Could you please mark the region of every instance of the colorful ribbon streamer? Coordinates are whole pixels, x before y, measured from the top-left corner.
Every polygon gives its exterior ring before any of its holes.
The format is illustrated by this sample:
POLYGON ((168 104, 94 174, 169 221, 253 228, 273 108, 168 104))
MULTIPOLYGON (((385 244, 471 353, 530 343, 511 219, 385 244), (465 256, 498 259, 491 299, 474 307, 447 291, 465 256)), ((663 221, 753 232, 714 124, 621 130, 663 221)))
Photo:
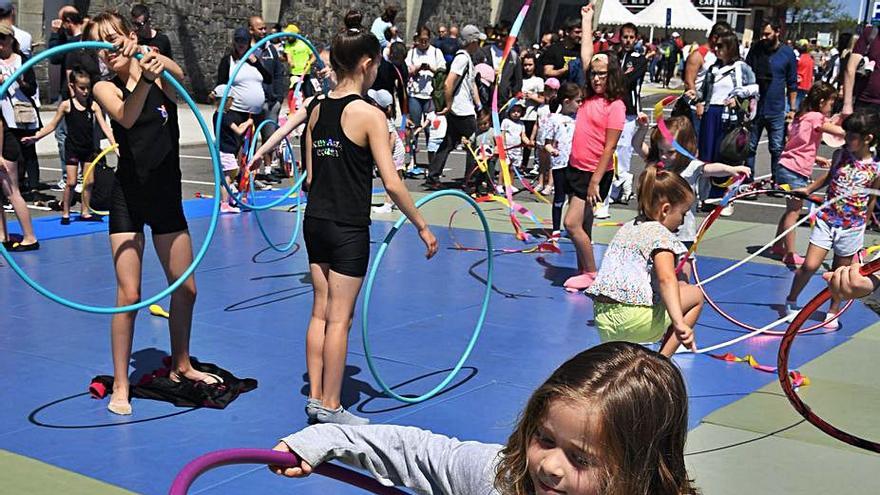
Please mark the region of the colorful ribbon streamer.
POLYGON ((531 4, 532 0, 525 0, 523 5, 512 26, 507 38, 502 55, 496 70, 495 86, 491 99, 491 113, 493 129, 495 133, 495 138, 505 195, 511 206, 509 215, 517 238, 524 241, 529 240, 530 236, 522 230, 521 225, 515 215, 514 204, 511 187, 511 178, 508 168, 509 164, 501 130, 498 101, 499 83, 506 62, 520 31, 531 4))

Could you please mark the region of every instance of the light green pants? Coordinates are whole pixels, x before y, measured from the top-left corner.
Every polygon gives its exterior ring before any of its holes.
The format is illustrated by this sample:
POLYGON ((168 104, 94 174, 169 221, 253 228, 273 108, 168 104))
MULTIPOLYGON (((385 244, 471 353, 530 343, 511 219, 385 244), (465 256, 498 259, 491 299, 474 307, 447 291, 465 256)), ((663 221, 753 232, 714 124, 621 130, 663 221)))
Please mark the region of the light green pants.
POLYGON ((643 306, 620 303, 608 303, 594 302, 594 309, 595 323, 602 341, 626 341, 636 343, 648 343, 658 341, 672 323, 663 304, 657 304, 653 306, 643 306))

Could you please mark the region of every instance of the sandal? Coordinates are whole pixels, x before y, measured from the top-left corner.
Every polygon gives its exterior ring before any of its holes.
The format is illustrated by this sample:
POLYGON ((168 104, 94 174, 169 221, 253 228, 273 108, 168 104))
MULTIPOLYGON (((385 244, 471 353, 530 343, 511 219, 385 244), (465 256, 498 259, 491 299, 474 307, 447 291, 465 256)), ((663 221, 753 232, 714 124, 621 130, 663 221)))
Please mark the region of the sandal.
MULTIPOLYGON (((205 372, 201 372, 206 375, 206 378, 202 380, 197 382, 208 386, 219 385, 224 383, 223 379, 218 375, 211 373, 205 372), (212 380, 209 383, 208 379, 212 380)), ((196 382, 196 380, 189 379, 183 375, 173 371, 169 373, 169 379, 174 382, 179 383, 184 380, 196 382)))

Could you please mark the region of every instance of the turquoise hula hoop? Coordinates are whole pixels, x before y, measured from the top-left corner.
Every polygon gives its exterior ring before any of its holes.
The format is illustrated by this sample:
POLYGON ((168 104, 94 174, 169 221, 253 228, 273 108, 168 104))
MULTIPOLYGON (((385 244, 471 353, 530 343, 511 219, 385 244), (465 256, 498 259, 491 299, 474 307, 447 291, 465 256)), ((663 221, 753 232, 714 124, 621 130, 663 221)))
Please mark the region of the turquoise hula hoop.
MULTIPOLYGON (((302 203, 302 194, 301 187, 306 177, 306 173, 300 174, 294 162, 292 167, 294 178, 294 183, 291 189, 281 197, 285 199, 294 193, 298 192, 296 202, 297 208, 295 226, 292 236, 287 243, 280 247, 271 240, 260 218, 258 209, 253 209, 253 214, 255 218, 259 229, 262 235, 272 249, 280 253, 284 253, 290 250, 294 245, 301 229, 303 212, 302 203)), ((254 190, 254 174, 250 174, 249 185, 253 204, 256 206, 256 194, 254 190)), ((278 125, 276 121, 266 119, 255 129, 254 136, 258 135, 263 126, 269 124, 273 124, 278 125)), ((289 140, 285 137, 284 142, 290 156, 291 160, 295 159, 294 151, 289 140)), ((256 148, 256 140, 254 139, 249 147, 247 156, 249 162, 256 148)))
MULTIPOLYGON (((235 66, 229 78, 230 82, 234 81, 241 69, 247 61, 250 56, 263 45, 273 40, 281 38, 295 38, 305 43, 311 50, 316 57, 316 65, 320 70, 324 65, 320 58, 320 53, 308 39, 298 34, 291 33, 279 32, 265 37, 247 50, 235 66)), ((283 196, 264 205, 259 206, 251 203, 247 203, 241 200, 242 193, 232 190, 224 180, 221 184, 233 198, 235 198, 237 206, 250 210, 267 210, 277 206, 287 199, 287 196, 283 196)), ((227 99, 233 85, 229 82, 226 86, 219 104, 218 113, 214 129, 214 136, 219 136, 221 128, 221 123, 224 112, 227 99)), ((217 141, 215 147, 219 147, 219 141, 217 141)), ((254 136, 258 135, 255 131, 254 136)))
POLYGON ((478 216, 482 225, 487 245, 487 268, 486 287, 479 316, 471 337, 463 353, 449 374, 435 387, 423 395, 416 397, 405 397, 393 391, 383 379, 379 373, 372 355, 368 335, 369 307, 375 278, 386 251, 395 236, 406 221, 406 217, 402 216, 397 220, 380 245, 376 256, 371 267, 367 278, 363 303, 362 318, 362 333, 365 356, 371 373, 385 394, 399 401, 406 403, 418 403, 431 398, 444 389, 457 375, 473 350, 483 327, 488 310, 493 284, 494 262, 493 246, 490 229, 486 218, 476 201, 461 191, 453 190, 441 190, 428 195, 422 198, 414 204, 418 208, 436 199, 446 196, 452 196, 462 199, 474 209, 478 216))
MULTIPOLYGON (((28 276, 0 243, 0 253, 12 269, 32 288, 50 300, 79 311, 101 314, 111 314, 135 311, 155 303, 177 290, 193 273, 205 256, 215 232, 219 216, 220 186, 221 182, 219 150, 211 136, 210 129, 202 117, 198 108, 187 91, 166 69, 162 74, 163 79, 172 85, 193 112, 205 136, 213 164, 214 178, 214 207, 205 240, 190 265, 180 277, 159 293, 132 305, 122 306, 96 306, 79 303, 65 298, 47 289, 28 276)), ((12 83, 26 71, 42 60, 55 55, 81 49, 103 49, 114 50, 115 46, 107 42, 89 41, 65 44, 42 52, 27 61, 0 86, 0 94, 6 94, 12 83)))

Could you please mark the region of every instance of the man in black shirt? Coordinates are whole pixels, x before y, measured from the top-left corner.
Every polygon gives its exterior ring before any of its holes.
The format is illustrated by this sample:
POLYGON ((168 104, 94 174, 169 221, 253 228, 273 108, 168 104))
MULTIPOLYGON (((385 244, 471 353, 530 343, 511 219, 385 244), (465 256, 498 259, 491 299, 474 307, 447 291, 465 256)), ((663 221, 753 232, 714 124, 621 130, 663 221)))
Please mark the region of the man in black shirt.
POLYGON ((140 4, 136 4, 132 7, 130 16, 132 24, 138 35, 138 42, 140 45, 151 46, 157 48, 161 54, 169 58, 173 58, 171 44, 169 38, 152 27, 150 13, 147 6, 140 4))
MULTIPOLYGON (((577 18, 571 18, 565 21, 563 28, 565 36, 561 41, 550 46, 544 53, 541 58, 541 62, 543 67, 543 75, 546 79, 552 77, 564 81, 570 80, 568 67, 570 62, 580 57, 580 48, 582 33, 581 24, 581 20, 577 18)), ((583 84, 582 80, 579 84, 583 84)))

